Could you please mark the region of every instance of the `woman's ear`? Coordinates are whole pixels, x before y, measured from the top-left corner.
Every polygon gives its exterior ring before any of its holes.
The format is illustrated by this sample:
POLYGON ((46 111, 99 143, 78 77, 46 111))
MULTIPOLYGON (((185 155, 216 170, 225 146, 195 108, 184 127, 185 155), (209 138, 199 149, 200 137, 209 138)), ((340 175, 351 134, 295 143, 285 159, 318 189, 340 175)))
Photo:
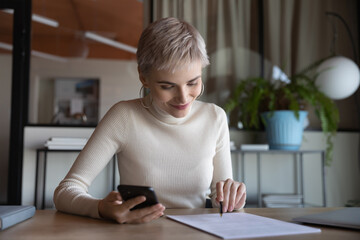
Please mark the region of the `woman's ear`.
POLYGON ((148 88, 148 84, 146 78, 145 77, 140 70, 138 66, 138 70, 139 78, 141 82, 145 88, 148 88))

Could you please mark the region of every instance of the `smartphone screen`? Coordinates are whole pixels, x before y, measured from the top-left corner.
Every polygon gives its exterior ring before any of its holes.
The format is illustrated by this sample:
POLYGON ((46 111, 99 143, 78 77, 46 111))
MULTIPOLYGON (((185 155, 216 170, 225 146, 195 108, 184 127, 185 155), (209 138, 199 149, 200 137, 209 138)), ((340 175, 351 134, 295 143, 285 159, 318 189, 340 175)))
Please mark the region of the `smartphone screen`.
POLYGON ((132 198, 139 196, 144 196, 146 197, 146 201, 137 205, 131 209, 129 210, 133 210, 151 206, 158 203, 158 201, 155 192, 152 187, 145 186, 125 185, 118 185, 118 190, 123 200, 125 201, 132 198))

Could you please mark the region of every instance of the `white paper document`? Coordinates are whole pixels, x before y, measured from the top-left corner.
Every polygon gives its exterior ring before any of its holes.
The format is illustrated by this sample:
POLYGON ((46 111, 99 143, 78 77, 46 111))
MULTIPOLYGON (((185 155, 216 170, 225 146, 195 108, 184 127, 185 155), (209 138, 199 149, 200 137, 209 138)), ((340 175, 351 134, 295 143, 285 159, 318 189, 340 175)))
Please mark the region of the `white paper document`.
POLYGON ((209 233, 224 239, 252 238, 259 237, 275 236, 310 233, 318 233, 322 231, 319 229, 305 226, 273 219, 255 215, 246 213, 225 213, 222 217, 217 213, 215 214, 183 215, 167 215, 167 217, 174 220, 209 233))

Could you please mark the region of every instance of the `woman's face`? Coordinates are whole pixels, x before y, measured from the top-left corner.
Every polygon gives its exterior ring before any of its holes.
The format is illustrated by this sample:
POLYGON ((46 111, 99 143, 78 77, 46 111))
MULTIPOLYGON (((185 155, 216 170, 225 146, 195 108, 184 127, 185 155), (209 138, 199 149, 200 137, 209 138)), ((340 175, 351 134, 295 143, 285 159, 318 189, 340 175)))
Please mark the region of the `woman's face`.
POLYGON ((188 113, 194 100, 201 94, 202 82, 201 76, 202 70, 202 65, 200 61, 192 63, 190 66, 186 66, 177 71, 173 72, 162 70, 158 71, 153 69, 146 78, 140 73, 140 79, 145 87, 150 89, 151 95, 154 103, 163 110, 174 117, 179 118, 185 117, 188 113))

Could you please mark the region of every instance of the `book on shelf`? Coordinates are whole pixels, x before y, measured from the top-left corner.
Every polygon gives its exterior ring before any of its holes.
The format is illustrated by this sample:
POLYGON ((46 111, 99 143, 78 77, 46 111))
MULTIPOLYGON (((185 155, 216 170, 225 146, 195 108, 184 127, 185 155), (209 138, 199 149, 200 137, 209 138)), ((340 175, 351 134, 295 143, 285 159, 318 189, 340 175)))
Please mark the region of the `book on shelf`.
POLYGON ((293 208, 298 207, 302 207, 303 205, 302 200, 303 202, 303 196, 298 194, 263 194, 263 195, 262 199, 265 207, 291 207, 293 208))
POLYGON ((261 196, 263 196, 262 198, 264 201, 282 203, 301 203, 302 197, 302 195, 298 194, 264 194, 261 196))
POLYGON ((44 146, 50 150, 82 150, 84 147, 84 145, 49 145, 45 144, 46 145, 44 146))
POLYGON ((257 150, 265 150, 263 151, 269 150, 269 145, 267 144, 241 144, 240 146, 240 150, 256 151, 257 150))
POLYGON ((294 204, 278 203, 264 203, 264 207, 269 208, 302 208, 305 206, 302 204, 294 204))
POLYGON ((64 137, 53 137, 51 138, 45 142, 44 146, 50 150, 82 150, 85 145, 86 144, 88 139, 86 138, 82 138, 64 137))
POLYGON ((69 137, 52 137, 46 142, 49 142, 55 144, 87 144, 85 143, 89 140, 87 138, 83 138, 69 137))
POLYGON ((1 231, 12 226, 28 219, 34 216, 35 212, 35 207, 33 206, 23 206, 5 205, 1 205, 0 208, 0 231, 1 231))

